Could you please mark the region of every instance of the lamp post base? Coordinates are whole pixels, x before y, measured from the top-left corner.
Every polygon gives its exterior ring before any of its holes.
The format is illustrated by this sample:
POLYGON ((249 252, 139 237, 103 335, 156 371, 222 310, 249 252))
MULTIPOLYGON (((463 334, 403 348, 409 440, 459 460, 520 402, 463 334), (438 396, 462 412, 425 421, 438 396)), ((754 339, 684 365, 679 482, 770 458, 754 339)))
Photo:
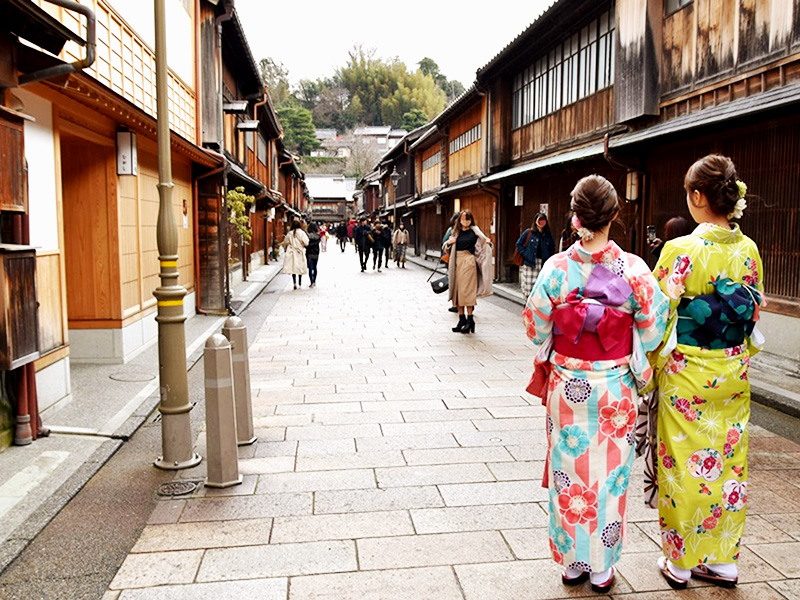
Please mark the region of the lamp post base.
POLYGON ((160 457, 153 463, 155 467, 165 470, 179 470, 193 467, 197 465, 202 461, 202 457, 195 452, 190 459, 181 462, 177 461, 169 462, 160 457))

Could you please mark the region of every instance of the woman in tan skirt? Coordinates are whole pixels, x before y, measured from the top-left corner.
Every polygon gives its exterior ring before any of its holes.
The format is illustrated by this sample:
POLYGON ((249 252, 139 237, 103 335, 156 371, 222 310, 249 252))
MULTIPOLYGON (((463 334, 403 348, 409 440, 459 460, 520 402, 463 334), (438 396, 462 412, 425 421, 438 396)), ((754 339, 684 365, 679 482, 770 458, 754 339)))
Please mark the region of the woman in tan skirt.
POLYGON ((475 224, 472 213, 468 210, 464 210, 460 214, 451 234, 444 245, 444 250, 450 254, 448 273, 449 285, 449 296, 454 305, 458 307, 459 321, 453 332, 473 333, 475 329, 473 313, 478 297, 483 297, 492 293, 491 286, 492 277, 491 254, 492 243, 475 224))

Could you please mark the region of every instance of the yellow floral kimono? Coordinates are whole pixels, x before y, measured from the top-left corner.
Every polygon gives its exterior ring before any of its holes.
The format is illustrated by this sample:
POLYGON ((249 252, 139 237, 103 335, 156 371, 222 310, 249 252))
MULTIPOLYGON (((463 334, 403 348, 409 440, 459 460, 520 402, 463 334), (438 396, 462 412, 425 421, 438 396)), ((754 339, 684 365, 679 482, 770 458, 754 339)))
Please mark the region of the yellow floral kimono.
POLYGON ((748 476, 747 457, 750 408, 749 359, 763 339, 755 328, 763 287, 762 263, 757 246, 735 225, 730 229, 706 223, 699 225, 692 234, 666 242, 654 274, 670 300, 670 315, 663 349, 657 355, 656 366, 659 395, 658 418, 658 504, 663 550, 669 561, 687 570, 700 564, 734 563, 738 559, 746 512, 748 476))

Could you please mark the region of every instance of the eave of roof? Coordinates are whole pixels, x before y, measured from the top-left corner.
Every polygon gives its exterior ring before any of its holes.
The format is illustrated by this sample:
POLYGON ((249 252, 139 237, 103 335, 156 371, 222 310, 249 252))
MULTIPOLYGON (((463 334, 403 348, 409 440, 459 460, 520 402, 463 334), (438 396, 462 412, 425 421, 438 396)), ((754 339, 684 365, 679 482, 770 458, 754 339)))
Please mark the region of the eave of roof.
POLYGON ((261 96, 264 89, 259 70, 251 51, 236 9, 233 7, 230 19, 223 21, 223 50, 227 44, 234 55, 232 63, 228 63, 229 68, 234 67, 239 71, 239 75, 247 80, 238 82, 246 96, 261 96), (245 64, 241 64, 242 59, 245 64))
POLYGON ((81 45, 85 45, 86 41, 30 0, 4 0, 0 5, 0 17, 10 32, 56 55, 60 53, 66 41, 73 41, 81 45))
POLYGON ((749 117, 768 110, 777 109, 800 103, 800 84, 793 84, 742 98, 704 109, 661 122, 646 128, 611 137, 609 141, 609 147, 617 148, 663 136, 681 133, 691 129, 716 125, 723 123, 727 125, 730 119, 749 117))
POLYGON ((521 64, 527 64, 540 50, 544 50, 563 39, 568 34, 574 33, 574 27, 591 14, 607 8, 609 3, 604 0, 554 0, 531 24, 508 44, 485 65, 476 71, 476 82, 482 83, 496 74, 521 68, 521 64))

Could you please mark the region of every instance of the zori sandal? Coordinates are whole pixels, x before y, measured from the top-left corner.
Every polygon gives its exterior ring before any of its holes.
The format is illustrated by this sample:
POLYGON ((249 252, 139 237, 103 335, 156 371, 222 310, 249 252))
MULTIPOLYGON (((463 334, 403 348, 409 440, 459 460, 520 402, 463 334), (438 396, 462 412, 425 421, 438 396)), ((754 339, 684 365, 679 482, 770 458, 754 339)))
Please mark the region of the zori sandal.
POLYGON ((581 572, 578 576, 574 577, 568 577, 566 570, 562 574, 562 582, 564 585, 573 586, 578 585, 586 581, 589 577, 589 573, 585 571, 581 572))
POLYGON ((738 577, 726 577, 715 572, 712 569, 705 565, 701 564, 691 569, 692 573, 692 576, 707 582, 713 583, 721 587, 728 588, 732 588, 736 586, 738 582, 738 577))
POLYGON ((657 565, 660 570, 662 575, 670 586, 671 588, 678 590, 687 588, 688 581, 680 578, 676 576, 670 571, 667 558, 664 556, 660 556, 657 561, 657 565))

